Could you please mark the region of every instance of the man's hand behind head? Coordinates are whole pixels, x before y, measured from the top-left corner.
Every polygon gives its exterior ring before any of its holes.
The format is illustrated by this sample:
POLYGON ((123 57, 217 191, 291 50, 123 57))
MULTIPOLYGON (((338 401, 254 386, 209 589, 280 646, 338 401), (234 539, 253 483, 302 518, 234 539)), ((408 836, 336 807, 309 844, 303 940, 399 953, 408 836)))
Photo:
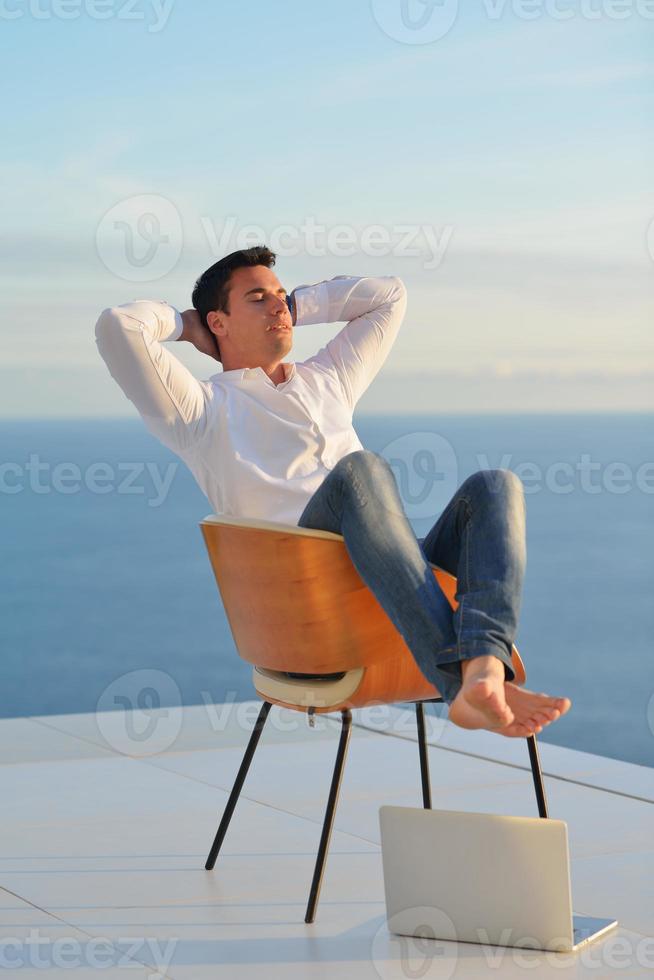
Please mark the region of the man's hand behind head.
POLYGON ((221 362, 220 349, 215 335, 202 323, 198 311, 193 308, 182 312, 183 330, 179 340, 190 342, 197 350, 221 362))

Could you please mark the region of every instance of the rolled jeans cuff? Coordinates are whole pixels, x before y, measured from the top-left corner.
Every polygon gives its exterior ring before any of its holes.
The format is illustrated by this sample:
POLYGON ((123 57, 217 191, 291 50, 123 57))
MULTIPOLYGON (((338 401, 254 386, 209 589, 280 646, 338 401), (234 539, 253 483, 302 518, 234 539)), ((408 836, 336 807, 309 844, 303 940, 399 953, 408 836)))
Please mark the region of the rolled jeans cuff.
POLYGON ((454 700, 462 685, 462 677, 461 662, 483 656, 492 655, 501 660, 504 665, 505 673, 505 681, 513 681, 515 677, 515 672, 512 665, 512 658, 503 645, 488 642, 471 646, 466 646, 462 649, 449 648, 440 652, 435 666, 438 676, 435 683, 444 701, 449 704, 454 700))

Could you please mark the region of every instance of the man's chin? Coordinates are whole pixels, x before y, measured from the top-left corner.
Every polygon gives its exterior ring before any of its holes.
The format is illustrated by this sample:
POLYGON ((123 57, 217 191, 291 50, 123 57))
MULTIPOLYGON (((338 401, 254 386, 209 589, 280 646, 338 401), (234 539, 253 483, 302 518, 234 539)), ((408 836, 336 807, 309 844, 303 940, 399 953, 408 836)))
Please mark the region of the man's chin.
POLYGON ((287 352, 291 350, 293 342, 292 333, 284 331, 276 334, 272 337, 272 341, 277 351, 287 352))

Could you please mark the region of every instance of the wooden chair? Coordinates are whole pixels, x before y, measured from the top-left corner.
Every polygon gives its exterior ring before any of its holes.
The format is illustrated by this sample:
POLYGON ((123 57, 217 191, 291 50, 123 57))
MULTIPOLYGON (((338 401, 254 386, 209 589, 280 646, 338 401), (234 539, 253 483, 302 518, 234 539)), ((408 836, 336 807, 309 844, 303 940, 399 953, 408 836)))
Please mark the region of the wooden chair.
MULTIPOLYGON (((442 701, 438 691, 423 675, 403 639, 375 597, 357 573, 340 534, 242 518, 208 516, 200 525, 239 656, 253 665, 252 681, 263 703, 205 865, 207 871, 213 868, 270 709, 273 704, 308 713, 311 724, 314 713, 341 712, 342 728, 305 918, 307 924, 314 921, 349 741, 353 708, 401 702, 415 702, 423 805, 432 808, 424 716, 424 701, 442 701), (288 672, 336 677, 289 677, 288 672)), ((539 815, 545 819, 548 814, 536 740, 532 735, 527 740, 539 815)), ((437 582, 455 610, 456 577, 432 564, 437 582)), ((512 653, 516 684, 524 684, 527 675, 515 645, 512 653)))

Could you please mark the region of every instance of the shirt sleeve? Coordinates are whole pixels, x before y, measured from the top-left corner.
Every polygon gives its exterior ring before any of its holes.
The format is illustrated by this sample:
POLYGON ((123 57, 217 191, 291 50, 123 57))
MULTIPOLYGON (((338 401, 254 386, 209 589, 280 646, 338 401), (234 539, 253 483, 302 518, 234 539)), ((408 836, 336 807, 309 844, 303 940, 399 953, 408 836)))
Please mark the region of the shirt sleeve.
POLYGON ((161 342, 178 340, 183 327, 181 314, 166 302, 138 301, 104 310, 97 322, 95 330, 97 346, 112 375, 127 397, 136 407, 150 431, 175 453, 189 448, 202 434, 206 425, 208 404, 211 394, 211 386, 196 379, 191 373, 161 342))
POLYGON ((315 355, 307 360, 305 364, 336 372, 351 411, 382 367, 398 334, 406 309, 406 289, 401 279, 394 277, 359 277, 340 276, 314 285, 298 287, 293 293, 297 311, 296 326, 308 324, 347 321, 346 326, 315 355))

